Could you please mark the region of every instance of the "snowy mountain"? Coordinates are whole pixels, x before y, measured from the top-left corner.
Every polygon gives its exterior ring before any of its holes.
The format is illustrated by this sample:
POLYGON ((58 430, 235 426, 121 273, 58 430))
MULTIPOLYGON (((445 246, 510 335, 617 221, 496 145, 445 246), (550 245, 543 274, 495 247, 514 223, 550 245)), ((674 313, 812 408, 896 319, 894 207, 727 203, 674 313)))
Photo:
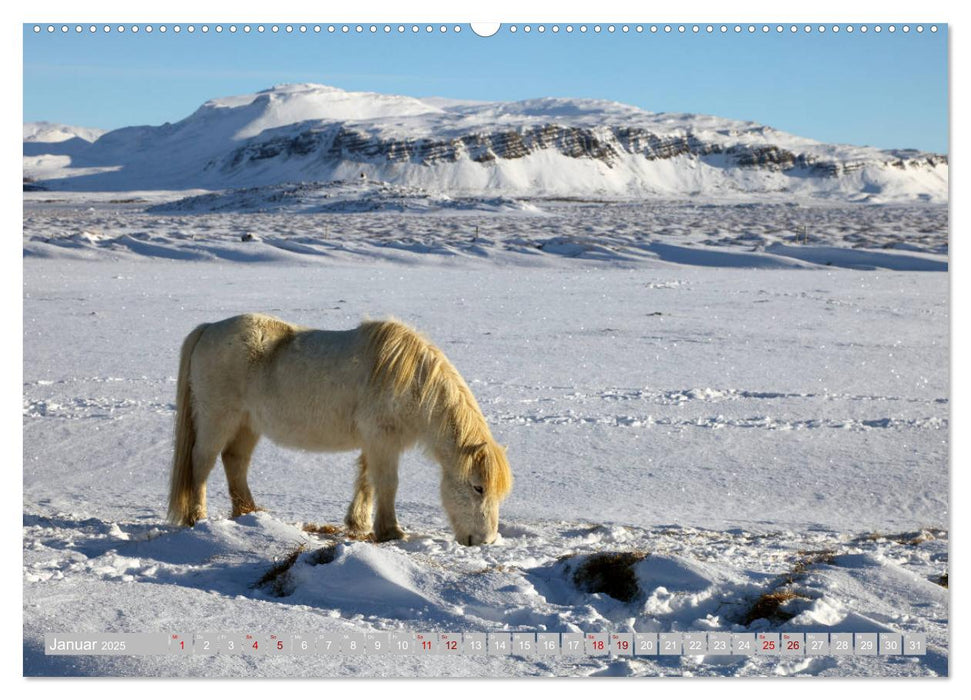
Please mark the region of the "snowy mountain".
POLYGON ((35 183, 39 180, 44 180, 50 177, 60 177, 65 170, 75 175, 86 171, 80 171, 72 167, 72 162, 89 149, 92 143, 105 133, 103 129, 73 126, 42 121, 40 122, 24 122, 23 127, 23 169, 25 190, 47 189, 35 183))
POLYGON ((23 139, 25 143, 58 143, 78 138, 88 142, 93 142, 106 132, 103 129, 73 126, 43 121, 39 122, 24 122, 23 127, 23 139))
POLYGON ((271 185, 286 182, 367 179, 459 195, 552 196, 621 198, 706 196, 729 199, 762 196, 874 201, 947 201, 948 163, 945 156, 915 151, 825 144, 753 123, 702 115, 653 113, 632 106, 601 100, 548 98, 509 102, 472 102, 360 93, 312 84, 290 84, 252 94, 211 100, 177 124, 128 127, 105 133, 93 143, 67 152, 51 148, 49 154, 69 157, 46 161, 33 140, 28 148, 25 124, 25 174, 52 190, 217 189, 271 185))

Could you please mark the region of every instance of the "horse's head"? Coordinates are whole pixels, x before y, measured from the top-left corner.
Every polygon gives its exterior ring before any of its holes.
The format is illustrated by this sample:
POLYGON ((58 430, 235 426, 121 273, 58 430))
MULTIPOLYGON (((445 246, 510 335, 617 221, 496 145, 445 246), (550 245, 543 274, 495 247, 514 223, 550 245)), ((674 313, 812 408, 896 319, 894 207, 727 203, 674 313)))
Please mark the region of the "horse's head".
POLYGON ((490 439, 486 442, 462 448, 457 456, 455 468, 444 470, 441 488, 442 500, 458 542, 464 545, 490 544, 497 537, 499 504, 512 488, 512 477, 504 448, 490 439))

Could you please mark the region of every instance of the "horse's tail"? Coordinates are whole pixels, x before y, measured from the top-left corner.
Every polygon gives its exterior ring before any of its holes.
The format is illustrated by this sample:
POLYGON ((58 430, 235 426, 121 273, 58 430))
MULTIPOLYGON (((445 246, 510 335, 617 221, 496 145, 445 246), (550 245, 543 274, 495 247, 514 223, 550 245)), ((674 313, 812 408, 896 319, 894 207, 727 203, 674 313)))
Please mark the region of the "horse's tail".
POLYGON ((191 355, 200 337, 209 324, 202 324, 193 330, 186 338, 182 346, 177 384, 175 440, 174 458, 171 476, 168 515, 168 520, 177 525, 191 525, 190 513, 193 478, 192 456, 196 436, 191 403, 191 389, 189 380, 191 355))

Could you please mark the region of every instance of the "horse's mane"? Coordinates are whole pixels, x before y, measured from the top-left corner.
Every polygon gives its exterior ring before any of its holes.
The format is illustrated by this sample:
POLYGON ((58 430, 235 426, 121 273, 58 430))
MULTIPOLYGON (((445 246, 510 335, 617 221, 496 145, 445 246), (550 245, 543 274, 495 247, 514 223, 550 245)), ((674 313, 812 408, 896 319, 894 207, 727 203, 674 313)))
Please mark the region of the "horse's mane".
POLYGON ((500 497, 508 493, 512 484, 512 477, 502 448, 496 444, 474 396, 462 377, 441 351, 416 331, 401 322, 392 319, 381 321, 367 321, 361 324, 360 330, 367 340, 367 350, 372 362, 369 380, 372 386, 389 391, 397 397, 410 395, 431 425, 436 425, 440 438, 454 439, 456 446, 466 455, 458 462, 463 478, 472 467, 475 455, 482 449, 493 451, 489 459, 482 459, 484 487, 488 494, 500 497))

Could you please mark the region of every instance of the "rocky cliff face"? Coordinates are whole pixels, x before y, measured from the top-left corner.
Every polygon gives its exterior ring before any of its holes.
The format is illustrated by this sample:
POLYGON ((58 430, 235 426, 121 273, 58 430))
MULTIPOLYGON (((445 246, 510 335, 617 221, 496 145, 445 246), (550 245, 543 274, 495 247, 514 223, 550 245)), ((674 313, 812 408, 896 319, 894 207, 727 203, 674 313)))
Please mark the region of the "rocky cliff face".
MULTIPOLYGON (((258 162, 276 159, 311 158, 319 162, 371 162, 404 163, 427 166, 467 159, 480 164, 519 159, 541 151, 551 151, 573 159, 595 159, 611 169, 623 156, 638 156, 651 161, 686 156, 700 157, 723 155, 727 166, 783 171, 800 168, 811 175, 833 177, 863 168, 869 161, 842 161, 773 145, 745 144, 725 145, 702 138, 690 131, 677 135, 662 135, 644 128, 617 126, 594 128, 549 124, 486 132, 478 131, 449 138, 398 138, 374 135, 348 125, 326 125, 283 135, 264 134, 233 150, 224 157, 209 161, 205 167, 228 173, 258 162)), ((901 169, 927 167, 948 164, 945 156, 915 152, 886 151, 884 158, 871 161, 901 169)))

